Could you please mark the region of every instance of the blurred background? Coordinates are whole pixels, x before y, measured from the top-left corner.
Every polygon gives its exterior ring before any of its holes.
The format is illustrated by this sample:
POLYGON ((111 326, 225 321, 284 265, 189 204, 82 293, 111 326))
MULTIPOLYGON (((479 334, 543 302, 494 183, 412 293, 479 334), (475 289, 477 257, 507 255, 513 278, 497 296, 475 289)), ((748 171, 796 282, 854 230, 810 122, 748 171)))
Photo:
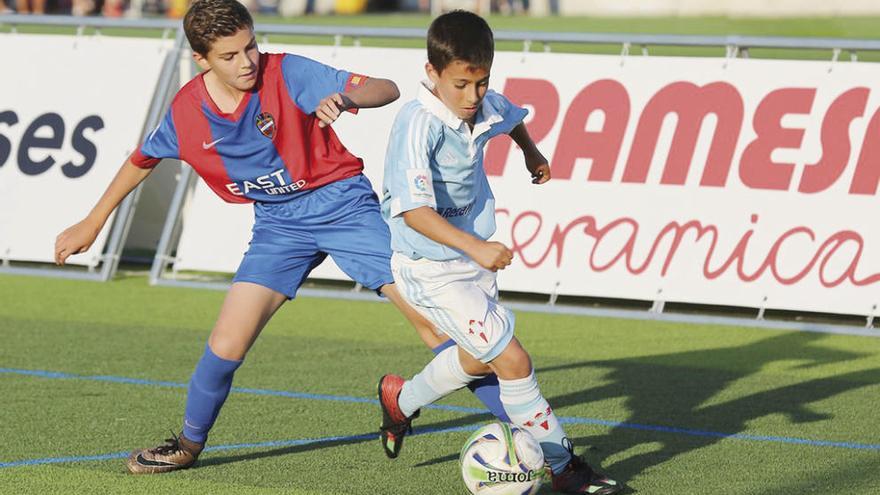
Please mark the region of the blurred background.
MULTIPOLYGON (((541 16, 555 15, 564 16, 596 15, 601 16, 762 16, 852 16, 880 14, 880 2, 873 0, 848 0, 833 2, 822 0, 645 0, 636 2, 613 0, 243 0, 244 4, 257 14, 286 17, 305 15, 347 15, 377 12, 437 13, 458 8, 469 9, 484 15, 491 14, 541 16)), ((169 16, 173 18, 182 17, 191 0, 0 0, 0 13, 96 15, 115 17, 169 16)))
MULTIPOLYGON (((512 0, 341 0, 244 0, 244 4, 254 13, 287 16, 314 14, 357 14, 371 12, 426 12, 447 10, 457 8, 466 8, 482 13, 523 14, 533 10, 536 15, 543 15, 568 10, 576 9, 580 2, 512 0)), ((191 0, 0 0, 3 4, 0 13, 96 15, 111 17, 128 17, 155 16, 182 17, 191 0)))

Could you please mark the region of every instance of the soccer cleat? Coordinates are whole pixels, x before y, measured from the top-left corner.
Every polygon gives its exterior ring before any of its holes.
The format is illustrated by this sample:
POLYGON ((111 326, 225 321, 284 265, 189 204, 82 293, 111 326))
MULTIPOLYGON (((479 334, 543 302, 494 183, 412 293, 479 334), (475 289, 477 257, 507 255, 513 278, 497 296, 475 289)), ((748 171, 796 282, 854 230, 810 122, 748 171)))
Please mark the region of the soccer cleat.
POLYGON ((397 457, 402 447, 404 435, 412 432, 411 421, 419 416, 419 410, 407 418, 400 409, 398 403, 398 398, 405 381, 401 376, 388 374, 381 378, 378 385, 378 396, 383 415, 383 420, 380 429, 380 437, 385 454, 392 459, 397 457))
POLYGON ((557 492, 567 494, 609 495, 619 493, 622 489, 622 485, 606 476, 596 472, 579 456, 572 455, 571 460, 562 472, 552 475, 552 489, 557 492))
POLYGON ((172 433, 172 438, 164 440, 167 443, 154 448, 133 451, 127 459, 126 466, 131 474, 154 474, 189 468, 195 463, 204 446, 186 439, 183 435, 177 436, 172 433))

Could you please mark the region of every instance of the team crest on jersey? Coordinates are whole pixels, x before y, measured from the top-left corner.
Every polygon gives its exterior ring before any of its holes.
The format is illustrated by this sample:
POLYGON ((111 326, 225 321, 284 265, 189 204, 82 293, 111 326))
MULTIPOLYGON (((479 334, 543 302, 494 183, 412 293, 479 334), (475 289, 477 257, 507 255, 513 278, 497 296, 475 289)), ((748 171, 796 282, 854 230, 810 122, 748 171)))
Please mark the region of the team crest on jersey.
POLYGON ((275 137, 277 126, 274 117, 269 113, 260 113, 256 118, 256 126, 261 133, 265 136, 271 140, 275 137))

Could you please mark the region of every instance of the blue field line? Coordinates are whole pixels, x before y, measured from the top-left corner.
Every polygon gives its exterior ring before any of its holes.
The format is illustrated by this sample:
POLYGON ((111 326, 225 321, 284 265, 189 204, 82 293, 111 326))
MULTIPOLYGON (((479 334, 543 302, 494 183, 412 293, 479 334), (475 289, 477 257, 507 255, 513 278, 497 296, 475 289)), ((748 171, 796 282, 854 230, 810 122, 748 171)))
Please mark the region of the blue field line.
POLYGON ((783 443, 823 447, 832 447, 856 450, 880 451, 880 444, 873 444, 817 440, 792 437, 756 435, 737 433, 728 433, 655 425, 649 425, 588 418, 572 417, 559 417, 560 423, 567 424, 585 424, 628 429, 687 435, 691 436, 745 440, 749 441, 783 443))
POLYGON ((21 467, 41 465, 52 464, 73 463, 95 461, 101 461, 126 458, 129 454, 128 452, 89 456, 75 456, 24 460, 8 462, 0 462, 0 469, 7 468, 21 467))
MULTIPOLYGON (((378 439, 378 433, 356 435, 323 437, 316 439, 302 439, 232 444, 205 447, 204 453, 236 450, 290 447, 324 443, 366 441, 378 439)), ((88 456, 76 456, 34 459, 9 462, 0 462, 0 469, 51 464, 59 464, 112 460, 128 458, 129 452, 120 452, 107 454, 88 456)), ((439 429, 424 428, 414 432, 414 435, 437 434, 464 431, 474 431, 483 425, 468 425, 468 426, 439 429)))
MULTIPOLYGON (((179 388, 187 388, 189 384, 183 383, 130 378, 124 377, 98 375, 92 376, 40 370, 32 370, 9 368, 0 368, 0 374, 13 374, 31 376, 43 378, 97 381, 114 383, 179 388)), ((312 400, 357 403, 365 403, 378 405, 378 400, 369 398, 295 392, 276 390, 236 387, 232 387, 231 392, 247 394, 312 400)), ((471 414, 477 414, 488 413, 488 410, 477 408, 438 404, 426 406, 426 408, 471 414)))
MULTIPOLYGON (((745 440, 745 441, 768 442, 861 450, 880 451, 880 444, 874 444, 806 439, 793 437, 756 435, 708 431, 685 428, 622 422, 590 418, 572 417, 558 417, 562 424, 583 424, 702 437, 745 440)), ((188 384, 173 382, 148 380, 109 376, 90 376, 40 370, 30 370, 10 368, 0 368, 0 374, 14 374, 47 378, 98 381, 117 383, 180 388, 186 388, 188 384)), ((238 393, 322 401, 330 401, 356 403, 378 404, 378 400, 369 398, 293 392, 263 389, 233 387, 232 391, 238 393)), ((432 404, 425 408, 472 414, 487 414, 488 410, 480 408, 432 404)))

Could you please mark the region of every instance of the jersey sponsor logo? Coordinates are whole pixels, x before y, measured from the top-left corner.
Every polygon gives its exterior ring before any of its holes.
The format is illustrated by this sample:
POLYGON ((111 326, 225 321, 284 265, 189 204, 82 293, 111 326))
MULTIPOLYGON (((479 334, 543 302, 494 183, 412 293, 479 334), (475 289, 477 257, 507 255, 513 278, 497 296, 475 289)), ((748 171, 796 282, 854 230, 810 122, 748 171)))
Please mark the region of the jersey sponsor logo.
POLYGON ((289 183, 285 179, 283 175, 285 169, 279 169, 272 173, 260 176, 252 180, 243 180, 226 184, 227 190, 233 194, 239 196, 244 196, 255 190, 270 195, 288 194, 302 189, 307 185, 307 181, 303 179, 289 183))
POLYGON ((206 150, 210 149, 225 139, 225 136, 220 138, 209 143, 204 142, 202 143, 202 147, 205 151, 206 150))
POLYGON ((474 205, 473 201, 467 205, 462 207, 441 207, 437 209, 439 215, 445 218, 449 218, 468 215, 473 209, 474 205))
POLYGON ((269 113, 265 112, 258 115, 255 122, 258 129, 262 134, 271 140, 275 137, 277 126, 274 117, 269 113))

